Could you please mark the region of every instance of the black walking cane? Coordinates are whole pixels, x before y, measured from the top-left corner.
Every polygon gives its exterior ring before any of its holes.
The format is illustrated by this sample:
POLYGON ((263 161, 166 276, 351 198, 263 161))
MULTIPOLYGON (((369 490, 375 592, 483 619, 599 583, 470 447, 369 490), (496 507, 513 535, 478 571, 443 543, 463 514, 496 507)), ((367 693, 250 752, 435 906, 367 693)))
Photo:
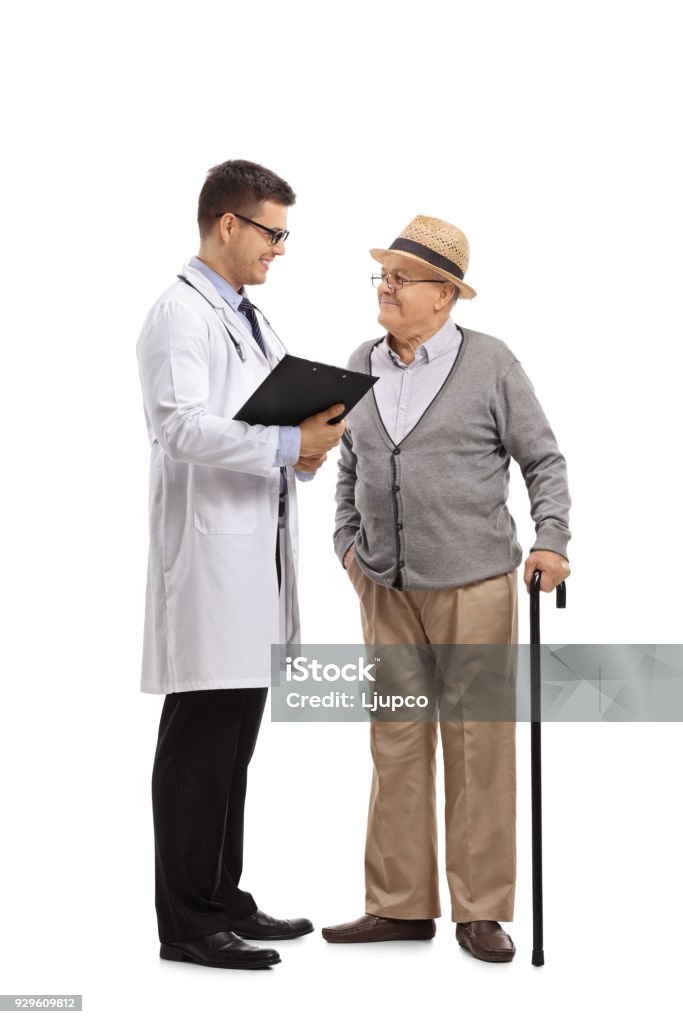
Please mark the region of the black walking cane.
MULTIPOLYGON (((542 852, 541 752, 541 691, 540 606, 539 602, 541 571, 536 570, 532 577, 530 588, 530 666, 531 688, 531 757, 532 855, 533 929, 532 965, 539 966, 544 965, 543 933, 542 852)), ((556 587, 556 608, 566 608, 566 587, 564 581, 556 587)))

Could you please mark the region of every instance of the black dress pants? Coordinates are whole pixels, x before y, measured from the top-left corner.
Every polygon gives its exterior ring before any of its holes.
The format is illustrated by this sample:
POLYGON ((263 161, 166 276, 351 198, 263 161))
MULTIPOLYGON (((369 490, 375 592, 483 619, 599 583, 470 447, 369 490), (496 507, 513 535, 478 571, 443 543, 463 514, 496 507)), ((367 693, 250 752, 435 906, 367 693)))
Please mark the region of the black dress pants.
POLYGON ((210 690, 166 695, 162 711, 152 777, 152 794, 155 841, 155 888, 159 935, 161 942, 180 942, 221 931, 231 931, 231 922, 251 915, 257 908, 251 894, 239 888, 243 855, 243 827, 248 765, 254 749, 267 696, 268 688, 210 690))
MULTIPOLYGON (((247 917, 258 908, 252 896, 239 887, 243 861, 244 810, 248 766, 253 753, 268 692, 267 688, 205 690, 167 694, 163 705, 152 775, 152 797, 155 844, 155 896, 160 942, 183 942, 221 931, 231 931, 231 922, 247 917)), ((279 536, 276 541, 276 568, 280 584, 279 536)))

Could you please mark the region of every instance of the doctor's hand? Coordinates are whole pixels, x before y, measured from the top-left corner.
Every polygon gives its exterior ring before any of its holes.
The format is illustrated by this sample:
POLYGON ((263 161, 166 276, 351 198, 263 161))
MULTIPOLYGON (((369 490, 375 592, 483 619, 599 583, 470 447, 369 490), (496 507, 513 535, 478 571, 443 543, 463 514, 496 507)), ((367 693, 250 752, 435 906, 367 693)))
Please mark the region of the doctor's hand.
POLYGON ((570 566, 564 557, 555 552, 542 550, 536 550, 531 552, 525 563, 524 580, 528 593, 533 575, 537 569, 541 571, 540 589, 545 592, 551 592, 565 579, 570 575, 570 566))
POLYGON ((309 458, 326 452, 338 445, 346 427, 344 419, 336 424, 329 424, 327 421, 343 412, 345 407, 341 403, 304 420, 299 425, 301 432, 300 457, 309 458))
POLYGON ((294 469, 304 472, 314 472, 319 469, 327 458, 326 452, 319 455, 307 457, 300 457, 298 462, 294 465, 294 469))

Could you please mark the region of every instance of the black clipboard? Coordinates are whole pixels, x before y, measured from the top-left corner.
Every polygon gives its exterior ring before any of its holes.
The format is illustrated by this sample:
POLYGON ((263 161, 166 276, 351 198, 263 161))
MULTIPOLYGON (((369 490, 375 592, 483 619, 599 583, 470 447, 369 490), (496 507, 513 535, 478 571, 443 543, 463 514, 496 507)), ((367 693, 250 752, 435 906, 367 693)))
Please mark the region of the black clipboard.
POLYGON ((339 423, 370 389, 379 377, 293 356, 287 353, 236 414, 232 418, 252 425, 265 425, 296 426, 305 419, 320 412, 333 405, 343 403, 345 407, 344 412, 328 422, 339 423))

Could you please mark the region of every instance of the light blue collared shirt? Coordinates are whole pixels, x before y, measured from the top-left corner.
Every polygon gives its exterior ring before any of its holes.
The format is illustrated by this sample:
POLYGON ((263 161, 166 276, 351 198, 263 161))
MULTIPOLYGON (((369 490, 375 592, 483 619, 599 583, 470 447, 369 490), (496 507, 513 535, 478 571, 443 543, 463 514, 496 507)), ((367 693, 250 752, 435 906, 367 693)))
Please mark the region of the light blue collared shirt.
MULTIPOLYGON (((239 312, 239 306, 247 293, 241 294, 224 278, 196 257, 192 257, 188 264, 201 271, 214 286, 219 294, 242 319, 248 332, 252 334, 252 329, 246 316, 239 312)), ((278 444, 273 465, 278 466, 294 465, 299 459, 301 439, 301 432, 299 426, 280 426, 278 444)))
POLYGON ((380 378, 374 386, 374 393, 379 413, 387 432, 397 444, 411 432, 434 398, 445 381, 456 359, 462 339, 459 327, 449 318, 439 331, 416 349, 414 362, 405 364, 388 343, 388 336, 371 351, 371 373, 380 378))

